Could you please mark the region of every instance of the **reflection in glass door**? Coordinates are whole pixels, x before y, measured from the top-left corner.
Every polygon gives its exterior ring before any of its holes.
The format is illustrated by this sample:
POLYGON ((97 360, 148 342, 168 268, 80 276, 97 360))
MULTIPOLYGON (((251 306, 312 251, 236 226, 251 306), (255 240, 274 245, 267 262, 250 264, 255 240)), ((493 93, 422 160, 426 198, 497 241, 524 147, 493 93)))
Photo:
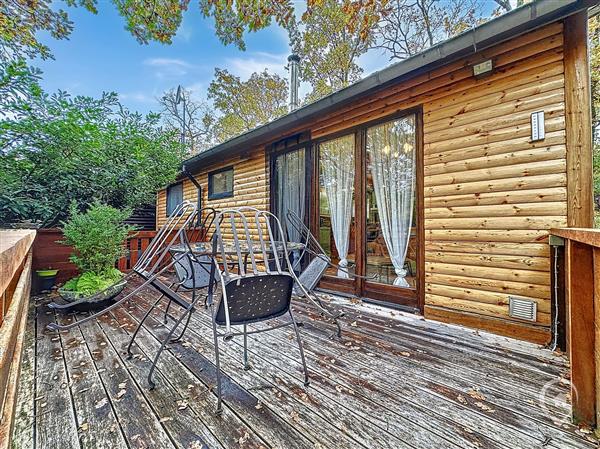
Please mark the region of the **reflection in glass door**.
POLYGON ((307 198, 305 183, 305 149, 301 148, 296 150, 286 152, 276 156, 275 163, 275 208, 274 212, 281 222, 286 228, 287 234, 287 238, 292 241, 300 241, 300 236, 295 228, 287 225, 287 217, 288 211, 293 211, 303 222, 305 218, 307 198))
POLYGON ((417 272, 417 232, 415 206, 415 186, 416 150, 415 115, 405 117, 368 128, 366 132, 366 245, 366 273, 374 282, 403 287, 415 288, 417 272))
POLYGON ((319 146, 319 240, 323 248, 327 251, 333 262, 341 267, 341 269, 330 268, 326 274, 343 278, 348 278, 350 273, 354 273, 355 263, 355 255, 354 240, 355 230, 354 207, 355 153, 355 134, 351 134, 323 142, 319 146))

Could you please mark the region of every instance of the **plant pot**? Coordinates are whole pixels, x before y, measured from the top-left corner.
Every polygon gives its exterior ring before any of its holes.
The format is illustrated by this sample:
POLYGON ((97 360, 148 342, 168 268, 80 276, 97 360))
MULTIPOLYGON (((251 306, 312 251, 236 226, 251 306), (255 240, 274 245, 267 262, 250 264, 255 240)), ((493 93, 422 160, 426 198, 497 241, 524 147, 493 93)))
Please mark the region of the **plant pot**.
POLYGON ((54 287, 57 275, 59 270, 53 269, 48 269, 46 270, 37 270, 36 273, 40 280, 40 287, 41 291, 49 291, 54 287))
POLYGON ((65 312, 69 312, 78 311, 83 312, 100 310, 112 304, 117 296, 123 291, 127 283, 125 279, 102 292, 85 297, 78 293, 62 289, 58 289, 58 292, 62 299, 68 303, 55 308, 65 312))

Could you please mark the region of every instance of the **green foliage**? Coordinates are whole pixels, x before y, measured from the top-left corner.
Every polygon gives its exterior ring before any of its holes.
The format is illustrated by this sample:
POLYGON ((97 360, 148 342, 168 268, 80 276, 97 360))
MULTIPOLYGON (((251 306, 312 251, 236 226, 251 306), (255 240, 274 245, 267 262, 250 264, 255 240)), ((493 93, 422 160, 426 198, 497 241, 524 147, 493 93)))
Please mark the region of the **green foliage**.
MULTIPOLYGON (((51 0, 3 0, 0 4, 0 60, 6 61, 12 59, 19 59, 23 57, 28 57, 32 58, 38 56, 44 59, 51 57, 51 53, 48 47, 40 42, 36 36, 41 32, 46 32, 56 39, 66 39, 73 29, 73 25, 64 9, 53 10, 51 0)), ((92 12, 96 12, 94 0, 68 0, 64 2, 69 6, 81 6, 92 12)))
POLYGON ((67 222, 63 222, 63 232, 65 239, 61 243, 72 246, 75 252, 71 256, 69 260, 75 264, 82 273, 92 272, 105 278, 111 278, 115 276, 114 266, 118 259, 125 254, 124 243, 129 233, 135 230, 135 227, 122 223, 131 215, 129 210, 119 210, 110 206, 95 201, 84 214, 79 211, 75 202, 70 205, 70 216, 67 222))
POLYGON ((22 93, 9 100, 0 100, 2 107, 0 114, 0 183, 3 187, 0 191, 0 223, 12 223, 27 220, 33 221, 44 227, 51 227, 64 220, 70 203, 74 200, 84 207, 97 200, 119 208, 152 204, 157 190, 175 179, 184 152, 175 132, 162 130, 159 126, 157 115, 142 116, 128 111, 119 104, 116 94, 108 93, 97 99, 86 97, 72 97, 63 91, 49 96, 42 92, 34 76, 23 74, 19 83, 22 93))
POLYGON ((593 160, 594 202, 596 211, 595 220, 595 228, 600 227, 599 223, 598 200, 600 196, 600 18, 597 16, 590 18, 588 24, 590 60, 591 89, 592 105, 593 160))
POLYGON ((63 290, 76 292, 84 296, 88 296, 107 289, 122 279, 123 275, 119 270, 113 268, 111 271, 100 274, 97 274, 93 272, 87 272, 66 282, 63 287, 63 290))
POLYGON ((321 0, 315 8, 307 10, 302 19, 303 31, 295 36, 292 43, 294 52, 301 57, 300 74, 301 79, 311 84, 312 91, 306 100, 315 101, 360 79, 363 70, 357 63, 357 59, 368 50, 373 42, 373 32, 374 26, 379 17, 371 8, 364 7, 356 9, 348 7, 346 3, 335 0, 321 0), (362 27, 352 26, 356 23, 360 23, 362 27))
POLYGON ((258 73, 253 73, 247 81, 243 81, 238 77, 233 75, 226 70, 217 68, 215 72, 215 78, 210 84, 208 91, 208 96, 213 102, 214 106, 221 114, 216 120, 214 132, 218 141, 222 141, 250 130, 284 115, 287 111, 286 101, 287 97, 287 84, 285 80, 276 74, 271 74, 265 71, 258 73))

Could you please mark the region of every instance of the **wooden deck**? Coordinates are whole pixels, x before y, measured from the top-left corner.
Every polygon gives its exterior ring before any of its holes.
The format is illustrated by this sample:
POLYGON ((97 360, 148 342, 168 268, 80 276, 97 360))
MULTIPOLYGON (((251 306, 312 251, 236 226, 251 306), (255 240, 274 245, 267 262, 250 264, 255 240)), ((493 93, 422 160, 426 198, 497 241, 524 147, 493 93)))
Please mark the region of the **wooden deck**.
POLYGON ((306 390, 302 386, 298 353, 289 327, 250 339, 252 370, 242 370, 241 338, 222 345, 225 408, 222 416, 214 416, 216 398, 212 390, 215 382, 210 321, 204 311, 197 312, 183 342, 171 345, 161 359, 157 373, 157 388, 148 392, 146 378, 150 360, 166 330, 158 311, 141 333, 133 360, 125 360, 124 347, 134 326, 148 305, 149 294, 129 303, 100 319, 59 334, 44 330, 50 321, 66 322, 77 317, 56 316, 46 308, 47 297, 33 298, 25 343, 13 448, 65 449, 74 448, 285 448, 387 448, 391 449, 490 448, 596 448, 591 436, 569 424, 567 368, 562 358, 532 345, 433 322, 398 312, 336 300, 346 311, 343 339, 330 339, 334 327, 320 320, 312 307, 298 300, 295 304, 296 316, 306 324, 301 330, 313 384, 306 390))

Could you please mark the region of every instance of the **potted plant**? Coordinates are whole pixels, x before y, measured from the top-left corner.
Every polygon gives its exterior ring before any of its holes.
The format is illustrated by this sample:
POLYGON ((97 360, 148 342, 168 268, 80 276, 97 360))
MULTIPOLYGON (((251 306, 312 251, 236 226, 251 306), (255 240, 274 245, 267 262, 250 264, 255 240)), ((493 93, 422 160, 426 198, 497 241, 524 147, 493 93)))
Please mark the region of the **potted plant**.
POLYGON ((57 275, 59 270, 57 269, 52 269, 50 266, 48 269, 36 270, 36 274, 40 279, 40 287, 41 291, 50 291, 54 287, 57 275))
POLYGON ((72 246, 74 251, 69 260, 75 264, 80 271, 80 275, 67 281, 58 291, 62 298, 67 301, 80 303, 87 302, 85 310, 90 310, 96 307, 102 307, 120 293, 125 286, 124 275, 115 267, 116 261, 126 253, 125 242, 130 232, 135 230, 134 226, 123 223, 131 215, 129 210, 121 210, 95 201, 85 213, 80 212, 76 204, 71 204, 69 220, 63 223, 63 233, 65 238, 61 243, 72 246))

